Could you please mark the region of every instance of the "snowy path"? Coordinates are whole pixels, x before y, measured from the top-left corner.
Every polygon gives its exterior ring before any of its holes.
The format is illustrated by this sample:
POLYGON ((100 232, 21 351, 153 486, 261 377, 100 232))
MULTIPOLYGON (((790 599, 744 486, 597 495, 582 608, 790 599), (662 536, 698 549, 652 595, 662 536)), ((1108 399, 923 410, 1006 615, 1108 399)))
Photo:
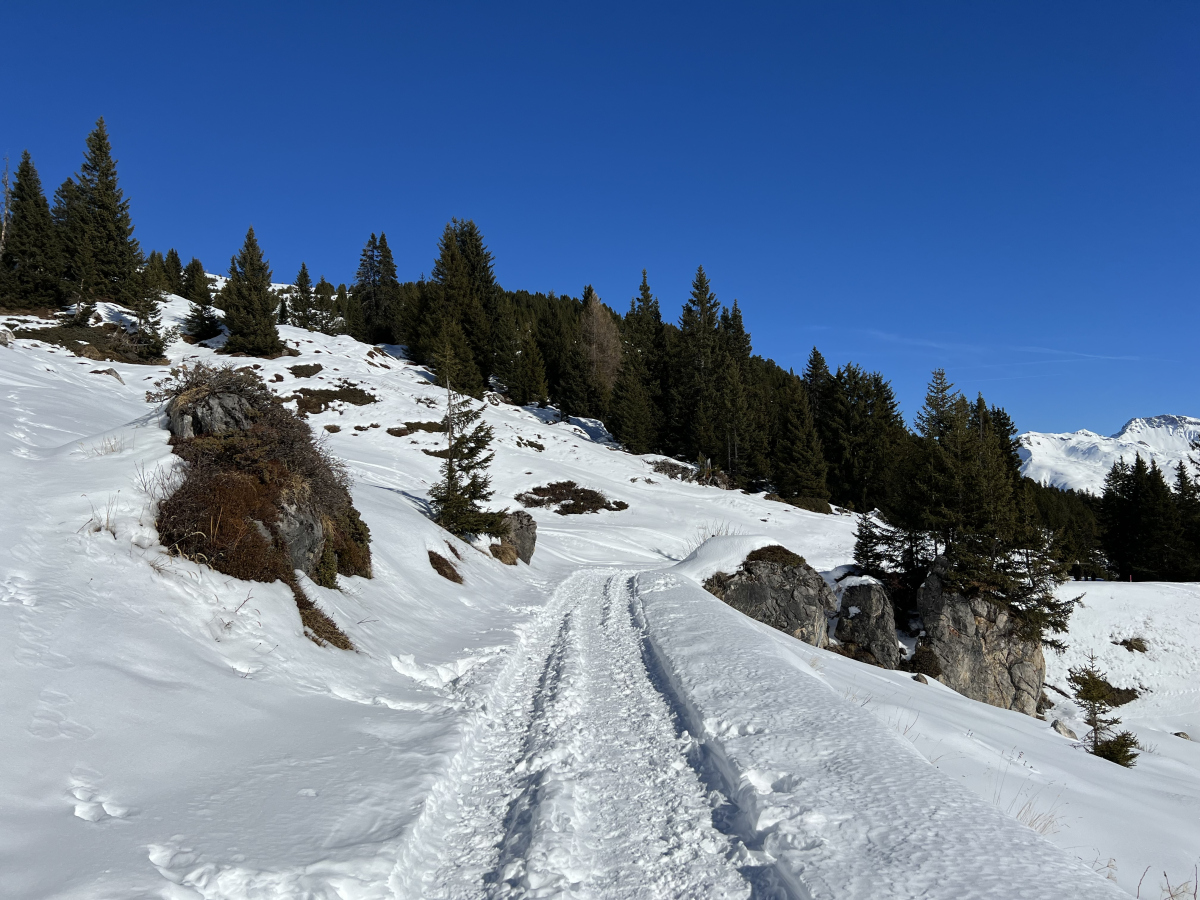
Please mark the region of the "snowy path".
POLYGON ((479 710, 474 739, 430 799, 397 869, 395 886, 401 895, 433 898, 518 897, 746 897, 750 889, 730 858, 730 842, 713 827, 712 808, 697 774, 688 766, 685 741, 678 739, 670 708, 649 679, 642 658, 642 634, 632 621, 630 575, 601 570, 584 570, 561 585, 538 628, 496 682, 491 708, 479 710))

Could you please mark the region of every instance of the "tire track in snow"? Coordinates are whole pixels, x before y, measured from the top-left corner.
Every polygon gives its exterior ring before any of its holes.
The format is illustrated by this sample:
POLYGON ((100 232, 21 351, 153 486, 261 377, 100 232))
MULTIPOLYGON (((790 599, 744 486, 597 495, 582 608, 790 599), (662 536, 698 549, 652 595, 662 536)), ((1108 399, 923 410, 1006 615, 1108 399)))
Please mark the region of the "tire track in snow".
POLYGON ((729 840, 713 827, 711 803, 696 773, 687 765, 686 744, 677 737, 671 709, 650 681, 642 659, 642 637, 630 614, 630 577, 599 569, 576 574, 562 584, 523 653, 498 681, 491 708, 476 721, 474 738, 430 797, 393 883, 402 895, 436 898, 647 897, 746 897, 750 889, 730 858, 729 840))

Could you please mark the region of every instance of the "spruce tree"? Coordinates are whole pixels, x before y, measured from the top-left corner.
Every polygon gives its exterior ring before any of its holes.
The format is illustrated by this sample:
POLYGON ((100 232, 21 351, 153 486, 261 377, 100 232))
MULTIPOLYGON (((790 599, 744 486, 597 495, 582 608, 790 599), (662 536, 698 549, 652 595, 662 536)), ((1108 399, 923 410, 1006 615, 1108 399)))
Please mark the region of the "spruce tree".
POLYGON ((230 333, 223 352, 263 357, 275 356, 283 351, 284 346, 279 337, 276 322, 276 298, 271 289, 271 271, 251 227, 248 231, 241 252, 231 260, 228 282, 225 287, 226 303, 226 324, 230 333))
POLYGON ((292 324, 309 330, 313 330, 313 287, 306 263, 302 262, 291 291, 291 310, 292 324))
POLYGON ((90 251, 100 297, 128 307, 136 299, 142 288, 140 275, 143 259, 137 240, 133 238, 134 227, 130 216, 128 200, 119 186, 116 166, 104 121, 101 117, 87 139, 85 158, 78 176, 78 186, 90 223, 90 251))
POLYGON ((613 387, 608 425, 612 433, 631 453, 642 454, 649 452, 653 449, 656 433, 654 414, 649 394, 640 371, 640 366, 636 358, 627 357, 613 387))
POLYGON ((358 311, 347 320, 353 330, 348 328, 348 333, 357 340, 366 341, 370 335, 371 327, 381 318, 379 287, 378 256, 378 242, 375 234, 371 233, 360 255, 360 259, 354 282, 350 288, 350 300, 358 307, 358 311))
POLYGON ((781 419, 779 443, 775 453, 773 478, 777 493, 785 499, 804 498, 828 499, 829 493, 825 480, 825 464, 820 445, 812 420, 810 406, 803 383, 797 378, 790 376, 779 411, 781 419))
POLYGON ((484 388, 483 381, 474 360, 474 356, 456 320, 450 320, 442 325, 440 344, 433 359, 439 385, 449 388, 453 386, 454 391, 477 399, 482 397, 484 388))
POLYGON ((536 341, 531 331, 526 329, 521 338, 519 354, 513 368, 513 374, 508 384, 510 398, 518 406, 543 405, 547 402, 548 393, 544 363, 536 341))
POLYGON ((493 496, 487 469, 495 457, 490 447, 493 436, 492 428, 481 420, 481 409, 475 408, 468 396, 457 389, 462 366, 469 362, 474 367, 473 360, 460 355, 466 347, 465 339, 453 344, 451 329, 443 332, 443 345, 438 348, 439 377, 447 391, 447 412, 444 421, 447 442, 440 480, 431 487, 430 496, 435 522, 459 538, 471 534, 502 535, 507 529, 504 512, 487 512, 480 507, 493 496))
POLYGON ((676 420, 675 424, 683 452, 690 458, 719 456, 720 443, 717 436, 715 401, 719 304, 711 289, 704 268, 700 266, 693 281, 691 293, 683 308, 679 324, 678 363, 679 382, 675 397, 676 420))
POLYGON ((143 275, 144 286, 150 289, 164 292, 170 289, 163 256, 158 250, 152 250, 147 257, 143 275))
POLYGON ((334 286, 321 275, 313 291, 312 329, 328 335, 337 334, 339 319, 338 307, 334 286))
POLYGON ((140 286, 131 283, 130 289, 137 288, 130 301, 129 307, 133 315, 136 327, 134 342, 138 358, 145 360, 158 360, 163 357, 167 344, 175 337, 175 330, 165 331, 162 327, 160 299, 163 291, 143 280, 140 286))
POLYGON ((163 261, 167 284, 167 290, 174 295, 183 296, 183 278, 184 268, 179 253, 172 247, 165 256, 163 261))
POLYGON ((399 343, 399 335, 395 328, 397 317, 400 313, 400 287, 393 255, 387 242, 386 234, 381 232, 377 246, 376 270, 377 278, 375 305, 365 320, 370 341, 377 343, 399 343))
POLYGON ((453 299, 466 337, 472 349, 477 367, 486 382, 495 373, 493 361, 505 352, 511 353, 511 348, 497 346, 496 340, 505 336, 492 334, 503 312, 501 301, 502 292, 496 282, 494 274, 494 258, 486 246, 482 235, 474 220, 456 220, 452 221, 456 243, 465 269, 465 293, 453 299))
POLYGON ((184 324, 186 331, 197 341, 204 341, 220 335, 223 331, 222 322, 215 310, 209 280, 202 263, 194 256, 185 269, 182 280, 182 296, 190 302, 189 312, 184 324))
POLYGON ((87 324, 94 313, 103 288, 92 251, 95 241, 92 217, 83 191, 73 178, 68 178, 56 191, 52 212, 59 245, 63 301, 74 306, 74 321, 78 324, 87 324))
POLYGON ((350 336, 356 340, 366 340, 366 328, 363 309, 359 299, 355 297, 353 293, 348 291, 345 284, 339 284, 336 295, 335 304, 340 314, 339 332, 350 336))
POLYGON ((3 252, 0 256, 0 305, 22 308, 48 307, 57 305, 60 299, 59 275, 60 269, 58 238, 48 202, 29 152, 24 151, 11 190, 11 199, 5 211, 10 215, 3 252))

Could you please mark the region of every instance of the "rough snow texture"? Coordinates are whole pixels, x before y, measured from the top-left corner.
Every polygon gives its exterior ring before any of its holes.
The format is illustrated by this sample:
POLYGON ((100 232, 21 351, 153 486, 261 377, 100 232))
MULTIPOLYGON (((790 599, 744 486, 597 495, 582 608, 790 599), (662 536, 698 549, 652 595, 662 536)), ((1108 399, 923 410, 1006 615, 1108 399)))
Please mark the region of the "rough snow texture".
MULTIPOLYGON (((302 357, 256 362, 271 388, 288 397, 297 384, 288 367, 319 362, 325 370, 298 383, 353 381, 380 399, 362 408, 338 404, 310 420, 351 468, 355 504, 372 531, 375 579, 339 578, 340 592, 299 580, 306 593, 346 630, 358 653, 321 648, 306 639, 288 587, 241 582, 165 553, 153 528, 157 481, 175 467, 164 419, 143 394, 167 369, 112 363, 123 383, 64 351, 24 338, 0 350, 0 448, 6 479, 0 538, 0 759, 0 896, 17 900, 369 900, 400 897, 576 896, 585 897, 771 896, 771 885, 805 884, 838 897, 1021 897, 1036 869, 1044 897, 1107 896, 1099 870, 1133 894, 1144 867, 1152 867, 1141 896, 1158 898, 1158 871, 1177 883, 1191 878, 1200 830, 1200 745, 1171 736, 1173 730, 1200 732, 1200 590, 1196 586, 1091 585, 1068 635, 1072 655, 1096 649, 1116 682, 1151 688, 1120 713, 1151 750, 1129 771, 1095 759, 1039 721, 803 644, 738 614, 698 588, 713 571, 733 571, 753 548, 782 543, 825 574, 851 562, 855 517, 819 515, 753 496, 672 480, 545 410, 486 405, 483 416, 496 431, 496 508, 533 486, 567 479, 628 503, 628 510, 571 518, 536 510, 538 549, 529 566, 510 567, 437 529, 426 516, 429 484, 437 479, 439 434, 387 435, 386 428, 441 417, 445 398, 424 369, 350 340, 281 327, 281 335, 302 357), (447 582, 427 563, 430 550, 452 559, 465 582, 447 582), (1146 655, 1111 645, 1130 628, 1150 644, 1146 655), (1044 829, 1056 850, 1019 821, 1044 829)), ((209 348, 174 344, 170 358, 215 360, 209 348)), ((1060 715, 1081 733, 1075 709, 1052 691, 1060 715)), ((1050 683, 1062 686, 1067 659, 1050 658, 1050 683)), ((171 299, 165 324, 179 324, 187 304, 171 299)))
POLYGON ((1200 419, 1188 416, 1162 415, 1152 417, 1131 419, 1117 435, 1106 437, 1087 430, 1057 434, 1030 432, 1020 436, 1019 453, 1023 461, 1022 473, 1041 483, 1099 494, 1103 489, 1104 478, 1119 459, 1132 463, 1138 454, 1148 463, 1153 459, 1166 474, 1169 482, 1178 463, 1190 459, 1192 443, 1200 438, 1200 419))

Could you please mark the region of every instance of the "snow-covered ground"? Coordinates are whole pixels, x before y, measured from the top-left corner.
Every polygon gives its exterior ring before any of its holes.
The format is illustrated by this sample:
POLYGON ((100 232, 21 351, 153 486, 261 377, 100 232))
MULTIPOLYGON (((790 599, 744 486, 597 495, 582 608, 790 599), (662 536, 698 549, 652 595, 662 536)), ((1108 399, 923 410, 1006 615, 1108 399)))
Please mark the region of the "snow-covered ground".
POLYGON ((1200 419, 1188 416, 1162 415, 1130 420, 1118 434, 1108 437, 1085 430, 1059 434, 1028 432, 1019 437, 1023 474, 1042 483, 1099 494, 1103 491, 1104 478, 1121 457, 1131 463, 1138 454, 1149 464, 1152 459, 1163 470, 1168 482, 1173 484, 1177 463, 1200 455, 1190 448, 1200 437, 1200 419))
MULTIPOLYGON (((508 567, 438 530, 424 514, 439 434, 388 435, 387 427, 440 418, 444 398, 423 369, 347 339, 281 328, 301 357, 250 362, 280 394, 350 379, 379 402, 331 409, 310 420, 353 470, 355 502, 373 532, 374 579, 341 579, 341 592, 305 585, 360 649, 354 654, 316 646, 306 639, 287 587, 240 582, 164 554, 153 528, 153 473, 175 465, 159 415, 143 395, 165 369, 87 361, 25 339, 0 352, 0 452, 6 460, 0 538, 0 750, 0 896, 15 898, 189 898, 678 897, 1100 897, 1134 893, 1157 898, 1164 869, 1173 884, 1190 879, 1200 855, 1200 747, 1170 732, 1200 732, 1200 590, 1195 586, 1072 584, 1087 589, 1063 658, 1050 657, 1049 683, 1065 688, 1065 668, 1094 650, 1116 683, 1150 689, 1120 712, 1151 750, 1129 771, 1088 756, 1042 721, 976 704, 946 689, 811 648, 739 615, 697 586, 715 568, 732 569, 753 546, 781 542, 825 572, 851 559, 854 518, 815 514, 753 496, 667 480, 641 458, 614 449, 590 423, 555 423, 552 411, 487 404, 484 415, 496 430, 496 503, 536 485, 568 478, 630 504, 628 510, 567 517, 537 508, 538 546, 531 566, 508 567), (453 555, 465 582, 453 585, 428 566, 427 550, 453 555), (1110 641, 1142 636, 1150 649, 1137 655, 1110 641), (318 375, 297 379, 289 366, 322 364, 318 375)), ((1082 733, 1073 706, 1054 693, 1056 716, 1082 733)), ((212 357, 208 349, 174 344, 171 358, 212 357)))

